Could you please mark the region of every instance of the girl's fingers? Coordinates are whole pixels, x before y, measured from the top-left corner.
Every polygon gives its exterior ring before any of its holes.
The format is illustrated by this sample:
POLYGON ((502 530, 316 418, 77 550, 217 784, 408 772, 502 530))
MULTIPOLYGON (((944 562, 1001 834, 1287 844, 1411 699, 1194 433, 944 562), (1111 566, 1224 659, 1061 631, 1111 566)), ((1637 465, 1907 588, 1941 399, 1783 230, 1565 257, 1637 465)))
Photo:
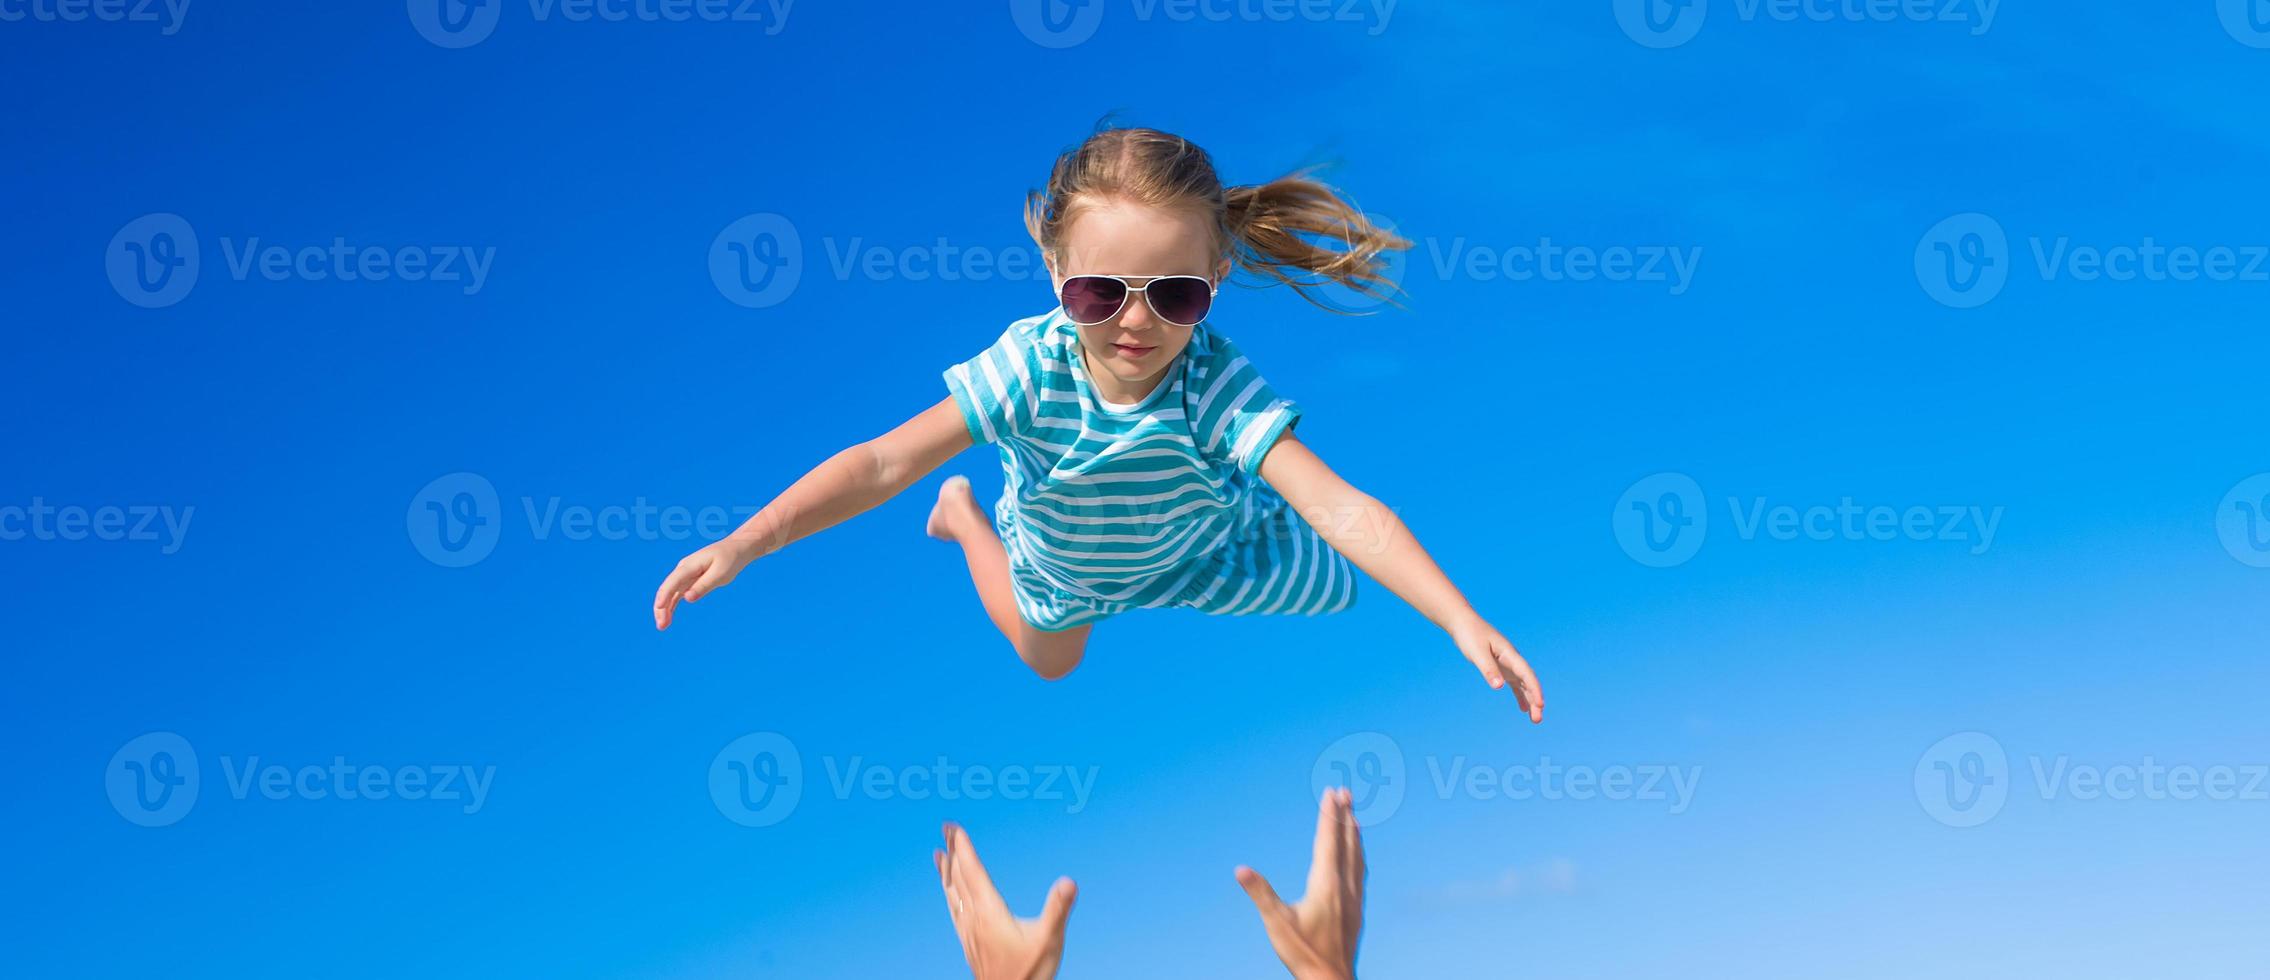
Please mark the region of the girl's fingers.
POLYGON ((699 576, 704 567, 689 558, 680 562, 666 577, 657 592, 656 601, 657 608, 663 608, 666 599, 681 591, 699 576))
POLYGON ((1504 688, 1505 681, 1499 667, 1486 645, 1481 655, 1467 654, 1493 690, 1504 688))
POLYGON ((685 597, 688 602, 693 602, 729 581, 731 574, 728 562, 717 561, 709 564, 699 577, 688 589, 685 597))
POLYGON ((666 629, 671 621, 676 601, 687 585, 700 575, 700 567, 689 567, 689 563, 682 561, 666 578, 659 588, 655 598, 654 613, 658 629, 666 629))
POLYGON ((1493 643, 1493 653, 1503 662, 1505 671, 1513 679, 1517 701, 1533 723, 1541 723, 1544 704, 1540 684, 1532 668, 1507 641, 1500 638, 1493 643))

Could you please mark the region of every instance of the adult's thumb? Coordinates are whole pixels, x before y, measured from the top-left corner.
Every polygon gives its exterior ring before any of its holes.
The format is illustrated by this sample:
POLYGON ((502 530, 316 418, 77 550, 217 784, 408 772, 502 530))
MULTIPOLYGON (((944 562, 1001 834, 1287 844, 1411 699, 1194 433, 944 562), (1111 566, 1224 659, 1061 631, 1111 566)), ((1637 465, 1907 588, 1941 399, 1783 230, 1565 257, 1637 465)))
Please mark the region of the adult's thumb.
POLYGON ((1283 907, 1283 903, 1273 888, 1259 872, 1249 867, 1241 866, 1235 870, 1237 879, 1257 908, 1266 919, 1283 907))
POLYGON ((1053 931, 1062 929, 1076 899, 1077 886, 1069 877, 1063 877, 1056 881, 1048 894, 1041 916, 1042 926, 1053 931))

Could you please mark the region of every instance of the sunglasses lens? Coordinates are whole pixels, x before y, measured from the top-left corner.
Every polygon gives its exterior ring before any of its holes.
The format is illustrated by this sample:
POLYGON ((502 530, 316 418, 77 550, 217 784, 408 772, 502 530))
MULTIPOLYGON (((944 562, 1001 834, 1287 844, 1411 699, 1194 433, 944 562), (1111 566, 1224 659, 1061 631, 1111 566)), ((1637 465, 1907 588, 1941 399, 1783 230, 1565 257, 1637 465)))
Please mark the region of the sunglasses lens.
POLYGON ((1178 276, 1152 280, 1145 292, 1152 309, 1160 318, 1178 325, 1191 326, 1203 321, 1210 309, 1212 298, 1212 288, 1206 280, 1194 277, 1178 276))
POLYGON ((1101 276, 1076 276, 1067 279, 1062 286, 1060 300, 1068 316, 1077 323, 1092 324, 1108 320, 1117 313, 1126 300, 1127 286, 1118 280, 1101 276))

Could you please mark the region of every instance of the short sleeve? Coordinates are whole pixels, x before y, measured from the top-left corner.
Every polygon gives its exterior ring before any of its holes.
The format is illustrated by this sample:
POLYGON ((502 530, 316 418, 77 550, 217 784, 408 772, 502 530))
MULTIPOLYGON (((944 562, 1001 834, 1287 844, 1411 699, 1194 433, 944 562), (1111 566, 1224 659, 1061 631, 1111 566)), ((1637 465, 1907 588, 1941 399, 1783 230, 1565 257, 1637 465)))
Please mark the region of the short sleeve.
POLYGON ((1014 437, 1028 430, 1039 409, 1039 389, 1043 382, 1036 336, 1032 321, 1021 321, 1010 326, 993 346, 967 361, 947 369, 943 377, 971 435, 978 443, 997 443, 1014 437))
POLYGON ((1193 436, 1206 458, 1225 462, 1248 474, 1257 474, 1264 458, 1282 433, 1296 425, 1301 413, 1294 403, 1279 396, 1244 355, 1225 338, 1209 334, 1204 349, 1191 363, 1197 375, 1192 412, 1193 436))

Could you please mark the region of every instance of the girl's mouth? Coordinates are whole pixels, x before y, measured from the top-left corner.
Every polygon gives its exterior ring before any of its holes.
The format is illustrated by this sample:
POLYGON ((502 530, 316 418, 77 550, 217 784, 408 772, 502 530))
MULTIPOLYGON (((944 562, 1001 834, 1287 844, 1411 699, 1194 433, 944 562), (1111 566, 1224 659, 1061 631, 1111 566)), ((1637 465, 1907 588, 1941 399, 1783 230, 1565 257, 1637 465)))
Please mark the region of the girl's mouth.
POLYGON ((1122 357, 1132 360, 1138 360, 1157 348, 1153 346, 1142 346, 1114 343, 1113 347, 1122 357))

